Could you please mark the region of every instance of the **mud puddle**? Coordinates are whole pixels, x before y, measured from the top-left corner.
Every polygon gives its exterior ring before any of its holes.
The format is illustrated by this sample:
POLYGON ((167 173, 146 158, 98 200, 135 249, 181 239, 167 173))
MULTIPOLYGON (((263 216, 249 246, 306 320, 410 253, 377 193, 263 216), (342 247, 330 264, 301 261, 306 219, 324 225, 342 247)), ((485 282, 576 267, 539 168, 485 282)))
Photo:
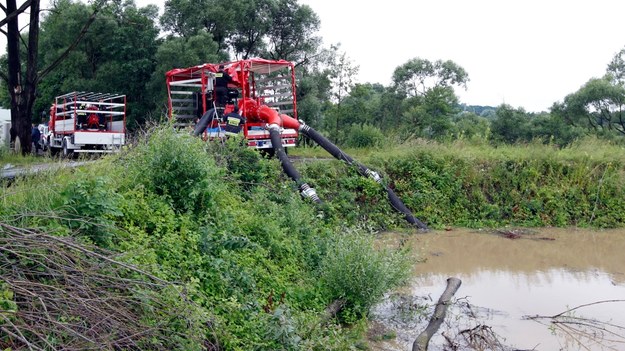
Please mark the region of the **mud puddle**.
POLYGON ((415 263, 413 278, 409 285, 388 295, 386 299, 372 310, 371 345, 373 350, 411 350, 413 341, 426 326, 434 306, 445 287, 446 279, 453 276, 463 281, 447 314, 446 321, 430 342, 430 350, 625 350, 625 230, 598 231, 578 229, 548 229, 487 231, 457 229, 450 231, 436 231, 422 235, 407 235, 388 233, 381 235, 378 242, 383 245, 409 245, 418 255, 421 262, 415 263))

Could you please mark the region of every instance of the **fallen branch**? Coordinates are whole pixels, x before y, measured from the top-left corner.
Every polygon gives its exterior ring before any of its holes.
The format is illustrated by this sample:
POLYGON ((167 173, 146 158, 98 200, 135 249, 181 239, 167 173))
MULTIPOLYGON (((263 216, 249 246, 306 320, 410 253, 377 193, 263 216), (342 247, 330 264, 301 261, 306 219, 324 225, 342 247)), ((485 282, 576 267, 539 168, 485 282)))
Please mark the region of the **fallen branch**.
POLYGON ((326 324, 340 312, 347 302, 343 299, 335 299, 331 304, 327 306, 324 312, 320 317, 318 322, 314 324, 311 329, 307 332, 306 337, 310 336, 317 327, 322 326, 326 324))
POLYGON ((450 300, 459 288, 461 284, 461 280, 457 278, 451 277, 447 279, 447 285, 445 290, 438 300, 435 310, 427 326, 419 335, 414 342, 413 345, 412 351, 427 351, 429 342, 432 337, 438 330, 445 319, 446 311, 450 303, 450 300))
POLYGON ((553 328, 555 332, 561 332, 565 338, 573 340, 585 349, 590 350, 583 342, 587 340, 589 344, 598 344, 609 348, 613 345, 618 344, 625 344, 625 327, 611 323, 590 318, 586 318, 579 316, 575 316, 572 312, 585 307, 601 304, 610 303, 623 303, 625 300, 616 299, 614 300, 606 300, 580 305, 551 316, 543 316, 539 315, 529 316, 523 316, 524 319, 533 320, 553 328), (544 323, 540 320, 545 320, 550 323, 544 323))

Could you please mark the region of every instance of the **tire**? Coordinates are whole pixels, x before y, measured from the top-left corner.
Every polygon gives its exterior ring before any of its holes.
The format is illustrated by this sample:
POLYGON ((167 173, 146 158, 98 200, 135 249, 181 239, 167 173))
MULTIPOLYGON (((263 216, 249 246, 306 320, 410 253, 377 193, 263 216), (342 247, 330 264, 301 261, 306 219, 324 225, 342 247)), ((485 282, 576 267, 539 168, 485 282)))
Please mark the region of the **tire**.
POLYGON ((275 155, 275 149, 273 148, 264 148, 266 149, 261 149, 259 150, 262 157, 269 159, 273 158, 275 155))
POLYGON ((51 158, 52 157, 56 157, 58 154, 60 150, 60 149, 56 147, 50 147, 52 146, 48 147, 48 152, 51 158))
POLYGON ((63 138, 62 145, 62 156, 65 158, 73 158, 74 154, 73 150, 69 149, 68 150, 67 142, 65 138, 63 138))

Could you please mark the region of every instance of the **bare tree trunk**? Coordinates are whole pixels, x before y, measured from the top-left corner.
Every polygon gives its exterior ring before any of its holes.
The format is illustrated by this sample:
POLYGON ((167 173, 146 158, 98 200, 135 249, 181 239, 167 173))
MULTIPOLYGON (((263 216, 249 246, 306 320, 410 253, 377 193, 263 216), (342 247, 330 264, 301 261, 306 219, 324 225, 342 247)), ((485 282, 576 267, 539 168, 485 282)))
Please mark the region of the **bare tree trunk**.
POLYGON ((433 335, 437 332, 445 318, 447 308, 448 308, 450 301, 453 296, 459 288, 461 284, 461 280, 454 277, 447 278, 447 286, 445 290, 438 300, 435 310, 425 330, 422 331, 413 343, 412 351, 427 351, 429 342, 433 335))
MULTIPOLYGON (((7 38, 8 74, 7 78, 8 88, 11 100, 11 124, 15 132, 15 137, 19 139, 20 143, 15 143, 15 139, 11 140, 16 145, 20 144, 20 150, 23 155, 31 152, 31 132, 32 108, 36 94, 38 53, 39 20, 40 0, 30 0, 30 11, 26 71, 26 76, 22 76, 22 68, 20 54, 20 34, 18 26, 18 15, 14 16, 7 22, 7 38)), ((7 16, 17 13, 16 0, 7 0, 6 12, 7 16)))
POLYGON ((20 126, 18 125, 20 118, 20 102, 22 98, 21 70, 20 53, 19 47, 20 39, 20 35, 18 25, 18 15, 12 16, 10 15, 17 13, 16 0, 7 0, 6 11, 7 18, 10 18, 7 23, 7 61, 8 66, 7 79, 7 87, 10 97, 11 121, 11 127, 14 131, 11 134, 11 143, 14 144, 17 136, 22 137, 20 126))
POLYGON ((6 7, 2 7, 6 15, 4 19, 0 20, 0 27, 7 23, 7 32, 1 31, 7 38, 7 50, 8 72, 0 72, 0 78, 6 81, 10 98, 11 120, 11 142, 17 145, 21 145, 18 150, 25 154, 30 153, 32 144, 31 135, 32 110, 37 94, 37 87, 40 79, 55 69, 80 42, 95 19, 97 14, 105 4, 107 0, 95 0, 93 12, 72 44, 49 66, 38 73, 38 52, 40 0, 26 0, 18 10, 15 0, 7 0, 6 7), (18 16, 27 10, 30 12, 28 42, 26 49, 26 75, 22 75, 22 63, 20 53, 20 45, 21 39, 18 24, 18 16), (14 142, 19 139, 19 143, 14 142))

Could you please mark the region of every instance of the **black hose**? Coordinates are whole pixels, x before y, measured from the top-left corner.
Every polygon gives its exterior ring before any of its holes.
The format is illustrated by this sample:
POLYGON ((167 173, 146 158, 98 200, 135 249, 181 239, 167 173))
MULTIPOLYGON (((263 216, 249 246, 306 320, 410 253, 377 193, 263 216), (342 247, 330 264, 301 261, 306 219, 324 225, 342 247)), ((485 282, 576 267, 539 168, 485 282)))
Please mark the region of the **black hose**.
POLYGON ((321 203, 321 201, 317 195, 315 189, 311 187, 306 183, 301 181, 301 177, 299 173, 290 161, 284 149, 278 125, 273 125, 269 127, 269 131, 273 149, 279 160, 285 173, 294 181, 295 181, 302 196, 310 198, 317 203, 321 203))
POLYGON ((217 115, 217 114, 214 108, 212 108, 207 111, 204 114, 200 119, 196 125, 193 134, 194 136, 198 136, 202 134, 217 115))
POLYGON ((428 227, 423 222, 416 218, 404 204, 390 187, 382 183, 381 179, 377 172, 373 171, 356 161, 348 155, 346 154, 326 138, 308 125, 302 124, 300 131, 317 143, 336 158, 345 162, 350 165, 356 165, 360 174, 363 176, 372 178, 383 186, 387 193, 391 205, 398 211, 404 214, 406 220, 420 229, 428 230, 428 227))

